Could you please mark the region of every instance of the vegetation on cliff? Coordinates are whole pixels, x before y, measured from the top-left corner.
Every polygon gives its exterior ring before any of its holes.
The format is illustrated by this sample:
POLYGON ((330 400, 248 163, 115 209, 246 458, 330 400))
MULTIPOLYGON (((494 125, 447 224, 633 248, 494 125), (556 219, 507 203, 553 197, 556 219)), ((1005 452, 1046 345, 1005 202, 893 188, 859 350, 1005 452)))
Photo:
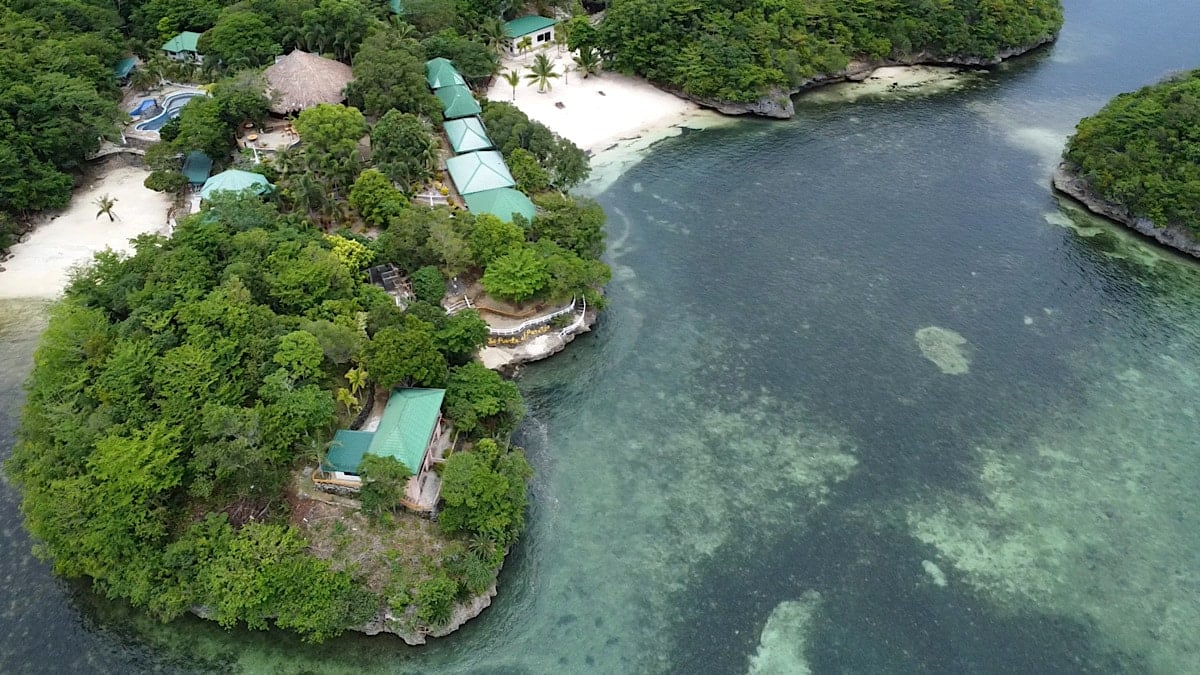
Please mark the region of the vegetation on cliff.
POLYGON ((1093 191, 1104 200, 1123 206, 1135 216, 1149 219, 1158 227, 1179 226, 1200 237, 1200 70, 1195 70, 1133 92, 1119 95, 1094 116, 1083 119, 1078 125, 1076 133, 1068 140, 1064 156, 1074 172, 1087 181, 1093 191))
POLYGON ((1000 51, 1035 44, 1057 34, 1063 19, 1060 0, 956 0, 938 3, 915 0, 871 0, 849 3, 838 0, 741 0, 733 3, 716 0, 612 0, 598 32, 576 24, 568 39, 576 46, 600 48, 615 69, 638 74, 696 96, 732 102, 752 102, 775 91, 791 91, 815 76, 842 71, 852 59, 902 58, 924 53, 929 61, 967 57, 992 58, 1000 51))

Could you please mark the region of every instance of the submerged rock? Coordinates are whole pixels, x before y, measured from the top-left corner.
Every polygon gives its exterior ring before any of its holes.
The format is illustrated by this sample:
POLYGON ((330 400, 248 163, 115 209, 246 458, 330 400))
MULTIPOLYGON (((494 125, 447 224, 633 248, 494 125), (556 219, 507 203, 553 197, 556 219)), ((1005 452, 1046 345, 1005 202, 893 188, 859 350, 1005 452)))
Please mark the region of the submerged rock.
POLYGON ((807 675, 812 672, 807 660, 808 637, 815 617, 820 608, 821 596, 817 591, 809 591, 799 600, 782 602, 772 611, 762 632, 758 650, 750 659, 749 675, 807 675))
POLYGON ((937 564, 929 560, 922 560, 922 567, 931 580, 936 586, 943 587, 947 586, 947 580, 944 572, 937 564))
POLYGON ((934 363, 944 374, 957 375, 969 373, 970 359, 968 349, 963 347, 970 344, 963 336, 955 331, 935 326, 929 326, 916 331, 915 340, 924 357, 934 363))

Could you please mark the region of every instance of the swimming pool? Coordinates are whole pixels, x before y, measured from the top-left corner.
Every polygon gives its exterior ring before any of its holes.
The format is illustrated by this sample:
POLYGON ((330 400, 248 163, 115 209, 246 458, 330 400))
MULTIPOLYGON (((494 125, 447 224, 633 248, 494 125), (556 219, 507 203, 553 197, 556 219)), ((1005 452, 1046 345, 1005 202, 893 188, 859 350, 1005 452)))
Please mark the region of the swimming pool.
POLYGON ((177 117, 181 108, 191 99, 205 94, 197 92, 180 92, 167 97, 163 104, 163 112, 151 119, 138 124, 135 129, 139 131, 157 131, 172 118, 177 117))

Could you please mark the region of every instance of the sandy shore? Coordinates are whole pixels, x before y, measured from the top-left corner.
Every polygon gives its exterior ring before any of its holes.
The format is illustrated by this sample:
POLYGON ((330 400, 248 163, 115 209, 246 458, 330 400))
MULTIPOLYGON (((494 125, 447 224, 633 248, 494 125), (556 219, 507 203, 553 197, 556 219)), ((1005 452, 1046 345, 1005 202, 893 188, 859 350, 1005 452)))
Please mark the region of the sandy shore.
POLYGON ((502 63, 503 71, 517 70, 523 78, 514 95, 513 88, 501 78, 496 78, 488 93, 489 100, 510 102, 534 119, 594 155, 619 143, 639 138, 647 133, 674 127, 684 126, 701 119, 719 119, 719 115, 690 102, 658 89, 642 79, 609 72, 584 78, 577 73, 570 54, 549 48, 541 52, 551 59, 560 77, 552 81, 552 88, 541 94, 525 77, 534 58, 533 54, 508 58, 502 63))
POLYGON ((46 217, 29 236, 27 240, 11 247, 12 258, 3 264, 6 269, 0 273, 0 298, 54 298, 62 293, 72 267, 89 261, 96 252, 109 248, 120 251, 132 251, 129 240, 143 233, 168 233, 167 212, 171 202, 168 196, 145 188, 142 183, 149 172, 145 169, 126 165, 124 159, 113 159, 91 169, 91 179, 75 192, 67 209, 58 215, 46 217), (116 200, 113 212, 116 220, 111 223, 106 216, 97 217, 97 199, 106 194, 116 200))

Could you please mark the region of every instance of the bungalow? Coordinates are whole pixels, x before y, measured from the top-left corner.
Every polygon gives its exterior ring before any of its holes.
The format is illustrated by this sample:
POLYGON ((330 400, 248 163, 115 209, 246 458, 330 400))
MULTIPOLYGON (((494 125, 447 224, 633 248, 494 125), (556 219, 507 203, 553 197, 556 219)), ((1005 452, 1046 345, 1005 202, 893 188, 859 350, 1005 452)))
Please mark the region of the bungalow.
POLYGON ((161 48, 169 58, 178 61, 202 62, 204 56, 199 53, 197 46, 201 34, 185 30, 167 41, 161 48))
POLYGON ((515 186, 515 182, 499 151, 490 150, 462 154, 446 160, 446 168, 459 194, 465 196, 475 193, 498 188, 510 188, 515 186))
POLYGON ((235 192, 250 190, 260 195, 268 191, 273 187, 266 177, 258 173, 235 169, 230 169, 212 176, 206 180, 200 190, 201 199, 206 200, 210 199, 215 193, 224 191, 235 192))
POLYGON ((193 187, 202 187, 209 179, 213 162, 204 152, 194 150, 187 153, 184 160, 181 171, 187 178, 189 185, 193 187))
POLYGON ((407 467, 412 475, 406 486, 403 503, 409 509, 420 512, 433 512, 440 495, 440 478, 432 470, 433 464, 442 461, 442 454, 449 445, 449 435, 440 411, 445 389, 396 388, 392 390, 383 414, 375 431, 338 430, 333 443, 313 475, 313 482, 318 488, 332 492, 360 490, 362 484, 358 469, 365 455, 392 457, 407 467))
POLYGON ((550 45, 554 40, 554 32, 557 20, 535 15, 527 15, 504 23, 505 36, 508 40, 509 51, 513 54, 519 53, 518 45, 524 37, 530 37, 532 44, 535 48, 550 45))
POLYGON ((284 56, 278 57, 275 63, 264 71, 271 112, 281 116, 297 113, 303 110, 323 103, 336 104, 345 100, 345 88, 354 79, 351 66, 297 49, 284 56))
POLYGON ((479 115, 482 111, 481 107, 468 88, 463 85, 456 84, 438 88, 434 93, 443 106, 443 117, 448 120, 479 115))

